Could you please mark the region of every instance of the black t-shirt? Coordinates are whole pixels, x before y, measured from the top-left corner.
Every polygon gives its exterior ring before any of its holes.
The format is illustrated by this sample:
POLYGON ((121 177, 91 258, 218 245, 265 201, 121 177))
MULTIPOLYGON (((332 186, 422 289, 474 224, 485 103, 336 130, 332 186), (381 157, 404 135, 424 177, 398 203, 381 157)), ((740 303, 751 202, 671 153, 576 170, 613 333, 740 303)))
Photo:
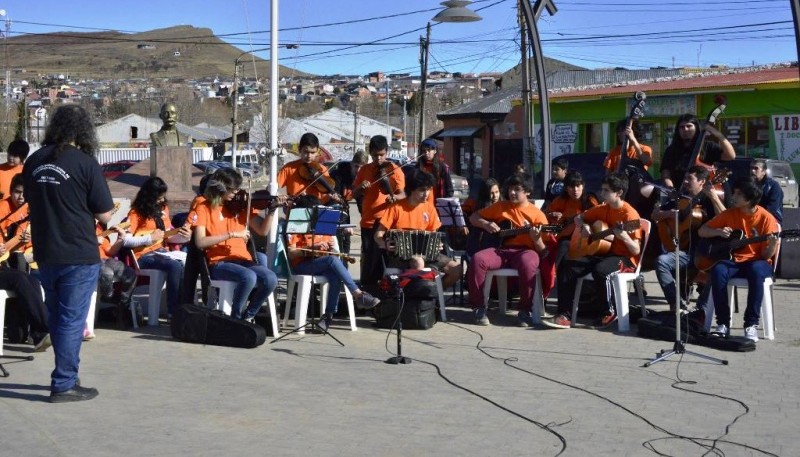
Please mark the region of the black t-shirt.
MULTIPOLYGON (((660 170, 669 170, 672 182, 677 189, 683 181, 686 170, 692 166, 688 163, 693 149, 693 145, 687 147, 682 144, 671 143, 666 149, 664 155, 661 165, 660 170)), ((723 153, 722 148, 716 143, 705 141, 703 150, 700 155, 700 161, 706 164, 711 165, 720 161, 723 153)))
POLYGON ((31 232, 35 261, 44 264, 91 264, 100 262, 99 252, 95 230, 95 214, 105 213, 113 208, 113 200, 100 166, 94 158, 79 150, 71 147, 63 151, 57 159, 53 155, 54 146, 50 145, 38 150, 27 159, 23 168, 25 198, 30 208, 31 232))

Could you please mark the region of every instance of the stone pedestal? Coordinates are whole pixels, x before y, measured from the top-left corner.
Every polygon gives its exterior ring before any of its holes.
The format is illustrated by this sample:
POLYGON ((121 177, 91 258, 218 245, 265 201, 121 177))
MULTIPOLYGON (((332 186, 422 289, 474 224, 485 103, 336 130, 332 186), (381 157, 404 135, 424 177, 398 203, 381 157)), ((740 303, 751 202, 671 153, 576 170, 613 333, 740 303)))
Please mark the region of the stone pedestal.
POLYGON ((164 180, 167 185, 169 190, 169 194, 192 192, 192 185, 191 181, 192 175, 193 161, 192 150, 186 146, 172 147, 161 147, 151 146, 150 163, 150 177, 157 176, 164 180))

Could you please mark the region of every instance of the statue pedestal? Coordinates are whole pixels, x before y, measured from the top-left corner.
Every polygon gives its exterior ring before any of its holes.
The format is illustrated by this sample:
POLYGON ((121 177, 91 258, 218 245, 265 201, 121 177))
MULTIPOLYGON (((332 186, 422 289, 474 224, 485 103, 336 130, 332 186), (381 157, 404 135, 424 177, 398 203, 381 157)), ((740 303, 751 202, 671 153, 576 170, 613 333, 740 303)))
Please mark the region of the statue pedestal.
POLYGON ((151 146, 150 155, 150 177, 157 176, 165 181, 168 187, 168 193, 173 194, 189 192, 193 194, 191 182, 192 175, 193 161, 192 150, 186 146, 168 147, 163 147, 151 146))

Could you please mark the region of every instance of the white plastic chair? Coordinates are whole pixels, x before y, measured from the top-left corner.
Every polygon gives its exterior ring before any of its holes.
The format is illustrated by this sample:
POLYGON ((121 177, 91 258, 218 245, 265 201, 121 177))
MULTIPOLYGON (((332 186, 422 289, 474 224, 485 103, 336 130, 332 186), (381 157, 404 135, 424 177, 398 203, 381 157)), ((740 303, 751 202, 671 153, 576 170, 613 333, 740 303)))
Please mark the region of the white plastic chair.
MULTIPOLYGON (((764 338, 770 340, 774 340, 775 326, 773 310, 773 291, 774 281, 772 276, 764 279, 764 293, 761 305, 761 317, 763 322, 762 329, 764 338)), ((734 296, 738 287, 745 288, 749 286, 746 278, 731 278, 727 284, 728 300, 729 304, 733 302, 734 296)), ((706 331, 710 331, 714 320, 714 305, 713 294, 709 294, 709 298, 707 302, 705 327, 706 331)), ((779 257, 781 242, 779 237, 775 254, 772 258, 773 272, 773 276, 777 267, 779 257)), ((731 311, 731 318, 728 324, 728 328, 731 328, 732 315, 731 311)), ((778 230, 780 233, 781 229, 779 224, 778 230)))
POLYGON ((0 356, 4 355, 3 354, 3 346, 2 342, 4 337, 3 332, 4 334, 4 323, 6 303, 7 298, 9 298, 9 293, 5 290, 0 289, 0 356))
MULTIPOLYGON (((284 327, 288 327, 289 306, 288 300, 297 286, 297 297, 295 303, 295 324, 294 328, 298 334, 304 334, 304 329, 300 328, 306 324, 309 303, 311 295, 314 291, 312 289, 312 285, 319 285, 321 297, 320 303, 322 312, 326 309, 327 302, 328 282, 324 276, 314 275, 299 275, 295 274, 290 271, 287 286, 287 302, 285 308, 283 322, 284 327)), ((351 331, 357 331, 356 318, 352 293, 345 287, 343 287, 347 304, 350 321, 351 331)), ((280 251, 276 255, 288 256, 283 246, 279 246, 280 251)), ((332 237, 334 245, 334 250, 338 251, 338 242, 336 237, 332 237)), ((289 263, 287 257, 286 262, 289 263)))
POLYGON ((132 263, 138 277, 148 277, 148 326, 158 326, 161 306, 161 299, 162 291, 165 287, 167 278, 166 272, 155 269, 140 269, 137 258, 131 252, 130 256, 132 263))
MULTIPOLYGON (((443 273, 439 272, 434 280, 436 285, 439 305, 440 321, 445 322, 447 321, 446 314, 446 308, 445 304, 442 280, 443 273)), ((402 269, 392 268, 386 268, 384 272, 385 275, 394 274, 398 275, 402 273, 402 269)), ((430 271, 429 267, 422 270, 425 271, 430 271)))
MULTIPOLYGON (((215 299, 217 304, 217 309, 228 315, 231 315, 233 298, 237 283, 233 281, 211 279, 208 292, 208 302, 213 303, 215 299)), ((267 300, 272 324, 272 333, 273 337, 279 337, 278 318, 275 302, 274 293, 270 293, 267 300)))
MULTIPOLYGON (((643 258, 650 236, 651 222, 646 219, 640 219, 641 228, 645 233, 636 268, 634 272, 622 272, 612 274, 611 279, 616 312, 618 319, 618 328, 620 332, 630 332, 629 313, 628 283, 633 282, 638 299, 644 315, 646 316, 646 306, 642 286, 645 277, 640 272, 643 258)), ((572 315, 572 323, 573 327, 576 320, 582 286, 584 280, 592 280, 592 275, 590 273, 578 279, 573 300, 572 315)))
MULTIPOLYGON (((488 270, 483 287, 483 303, 488 304, 490 299, 491 287, 493 279, 497 278, 499 312, 504 315, 507 311, 507 302, 508 298, 507 285, 507 278, 512 277, 519 277, 518 270, 510 268, 502 268, 504 269, 488 270)), ((533 300, 532 319, 534 324, 541 324, 541 317, 544 311, 544 304, 540 272, 538 269, 535 273, 535 286, 533 300)))

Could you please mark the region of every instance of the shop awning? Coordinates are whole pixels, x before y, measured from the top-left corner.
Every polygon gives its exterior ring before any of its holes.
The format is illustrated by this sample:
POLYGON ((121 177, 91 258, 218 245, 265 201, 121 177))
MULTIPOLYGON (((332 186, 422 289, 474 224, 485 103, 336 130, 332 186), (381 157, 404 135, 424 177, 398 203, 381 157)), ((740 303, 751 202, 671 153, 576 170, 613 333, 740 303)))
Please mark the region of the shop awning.
POLYGON ((482 125, 477 127, 456 127, 443 129, 430 136, 434 138, 457 137, 472 137, 479 131, 484 127, 482 125))

